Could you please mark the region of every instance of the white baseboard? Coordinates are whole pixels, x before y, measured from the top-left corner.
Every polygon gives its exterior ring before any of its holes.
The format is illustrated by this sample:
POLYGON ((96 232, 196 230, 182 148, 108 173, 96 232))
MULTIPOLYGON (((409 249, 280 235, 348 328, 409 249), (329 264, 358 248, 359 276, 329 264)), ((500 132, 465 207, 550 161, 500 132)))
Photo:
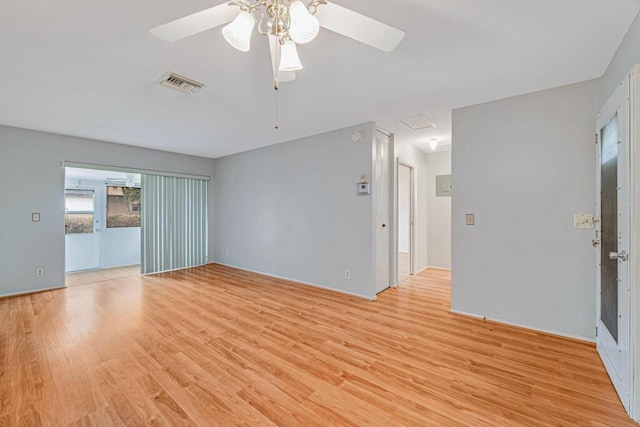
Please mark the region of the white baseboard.
POLYGON ((429 266, 425 268, 428 269, 433 269, 438 270, 451 271, 451 268, 442 267, 434 266, 429 266))
POLYGON ((49 291, 56 290, 65 289, 65 286, 59 286, 55 287, 45 288, 40 289, 36 289, 27 291, 8 294, 0 294, 0 299, 5 298, 13 297, 22 296, 39 293, 49 291))
POLYGON ((414 271, 414 275, 417 275, 421 273, 430 267, 426 266, 422 268, 415 272, 414 271))
POLYGON ((335 292, 356 297, 365 299, 371 301, 377 300, 377 296, 372 297, 346 291, 317 284, 277 275, 267 273, 250 269, 229 264, 216 261, 209 263, 212 264, 217 264, 232 268, 265 276, 284 280, 298 284, 314 287, 335 292))
POLYGON ((416 275, 417 275, 423 272, 428 269, 434 269, 438 270, 451 271, 451 268, 438 267, 434 266, 425 266, 413 274, 416 275))
POLYGON ((595 343, 595 339, 566 333, 557 331, 544 329, 527 325, 517 323, 494 318, 490 318, 485 316, 480 315, 461 311, 452 309, 451 308, 450 313, 456 314, 481 320, 487 320, 492 322, 499 323, 506 325, 543 333, 545 334, 557 336, 590 343, 595 343))

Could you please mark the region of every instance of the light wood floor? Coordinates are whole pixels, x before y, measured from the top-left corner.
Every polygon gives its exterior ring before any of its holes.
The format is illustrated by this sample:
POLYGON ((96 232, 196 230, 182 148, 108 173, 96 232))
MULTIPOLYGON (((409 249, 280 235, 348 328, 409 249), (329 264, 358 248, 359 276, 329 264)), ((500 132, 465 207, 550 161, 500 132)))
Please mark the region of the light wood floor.
POLYGON ((68 287, 93 283, 115 279, 126 278, 126 277, 139 276, 141 273, 140 265, 133 265, 129 266, 92 270, 69 273, 65 274, 65 285, 68 287))
POLYGON ((233 425, 462 426, 622 426, 631 425, 592 346, 568 340, 449 314, 449 272, 429 270, 382 294, 373 302, 214 265, 151 277, 130 277, 43 293, 0 300, 0 426, 67 425, 176 425, 229 426, 233 425))

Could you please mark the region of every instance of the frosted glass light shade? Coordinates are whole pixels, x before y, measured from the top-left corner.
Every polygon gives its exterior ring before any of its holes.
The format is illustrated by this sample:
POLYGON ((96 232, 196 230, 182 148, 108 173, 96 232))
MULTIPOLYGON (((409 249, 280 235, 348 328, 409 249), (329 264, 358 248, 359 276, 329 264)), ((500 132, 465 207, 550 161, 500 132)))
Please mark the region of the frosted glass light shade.
POLYGON ((435 150, 437 148, 438 144, 438 138, 430 138, 429 141, 429 146, 431 150, 435 150))
POLYGON ((303 69, 303 67, 301 63, 297 52, 296 43, 291 40, 287 40, 281 47, 281 59, 279 67, 279 71, 297 71, 303 69))
POLYGON ((302 1, 298 0, 292 3, 289 8, 290 22, 289 35, 293 41, 299 44, 303 44, 311 42, 317 35, 319 31, 319 22, 308 10, 302 1))
POLYGON ((223 28, 222 32, 225 39, 229 44, 238 50, 244 52, 249 51, 252 32, 256 22, 254 17, 249 13, 242 10, 234 20, 223 28))

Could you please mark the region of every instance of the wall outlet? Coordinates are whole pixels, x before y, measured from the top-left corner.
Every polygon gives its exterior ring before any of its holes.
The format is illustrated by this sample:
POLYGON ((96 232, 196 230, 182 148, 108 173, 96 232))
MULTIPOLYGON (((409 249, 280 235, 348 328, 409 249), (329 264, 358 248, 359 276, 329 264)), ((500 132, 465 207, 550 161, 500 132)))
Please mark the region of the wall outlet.
POLYGON ((370 195, 371 194, 370 187, 370 183, 366 182, 362 182, 357 184, 357 195, 360 196, 370 195))
POLYGON ((227 249, 226 248, 224 252, 226 258, 227 257, 229 256, 229 250, 227 249))
POLYGON ((350 281, 351 277, 351 273, 350 269, 345 269, 344 275, 345 277, 345 279, 349 279, 350 281))
POLYGON ((36 276, 39 277, 43 277, 44 275, 44 268, 37 268, 36 271, 36 276))

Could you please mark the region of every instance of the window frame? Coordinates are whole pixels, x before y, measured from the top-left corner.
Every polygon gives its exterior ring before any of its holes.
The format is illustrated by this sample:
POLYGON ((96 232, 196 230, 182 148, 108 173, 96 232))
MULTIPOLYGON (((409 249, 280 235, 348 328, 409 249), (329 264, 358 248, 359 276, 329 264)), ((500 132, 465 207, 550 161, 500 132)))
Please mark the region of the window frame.
POLYGON ((141 228, 141 201, 138 205, 139 209, 136 211, 132 211, 131 213, 138 216, 140 221, 138 225, 130 226, 119 226, 115 227, 110 225, 109 218, 109 196, 110 198, 108 187, 121 188, 136 188, 141 190, 141 185, 135 185, 128 187, 127 185, 118 183, 105 183, 104 198, 104 214, 105 222, 104 226, 105 230, 122 229, 132 229, 141 228))
POLYGON ((65 200, 64 216, 65 218, 65 235, 82 235, 95 234, 96 206, 96 193, 94 189, 65 188, 64 196, 65 200), (67 223, 67 217, 76 215, 91 215, 91 231, 81 232, 68 232, 69 227, 67 223), (91 195, 93 210, 70 210, 67 206, 67 197, 74 194, 77 195, 91 195))

